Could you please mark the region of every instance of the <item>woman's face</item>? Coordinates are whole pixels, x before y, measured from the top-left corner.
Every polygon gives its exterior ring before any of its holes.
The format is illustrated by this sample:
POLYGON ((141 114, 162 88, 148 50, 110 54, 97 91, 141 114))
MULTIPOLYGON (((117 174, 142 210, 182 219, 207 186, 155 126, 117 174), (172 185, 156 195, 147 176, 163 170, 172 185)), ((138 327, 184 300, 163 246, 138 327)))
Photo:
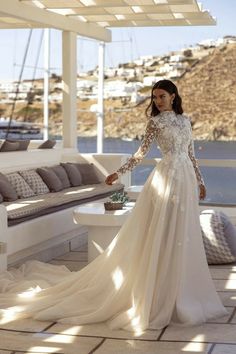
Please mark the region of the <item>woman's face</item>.
POLYGON ((172 104, 175 97, 175 94, 170 94, 166 91, 158 88, 153 90, 153 101, 157 108, 160 112, 167 111, 171 111, 172 109, 172 104))

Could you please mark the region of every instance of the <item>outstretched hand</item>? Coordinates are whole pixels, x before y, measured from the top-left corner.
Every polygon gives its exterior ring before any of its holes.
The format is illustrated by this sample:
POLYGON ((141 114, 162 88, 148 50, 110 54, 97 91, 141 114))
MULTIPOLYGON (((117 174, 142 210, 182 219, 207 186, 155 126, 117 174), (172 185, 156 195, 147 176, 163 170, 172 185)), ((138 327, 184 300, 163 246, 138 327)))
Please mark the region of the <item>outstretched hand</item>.
POLYGON ((107 177, 105 181, 106 184, 110 185, 114 184, 112 183, 118 179, 118 175, 115 171, 115 173, 111 174, 108 176, 107 177))
POLYGON ((201 200, 205 199, 206 195, 206 189, 205 185, 201 184, 200 183, 199 190, 199 196, 200 200, 201 200))

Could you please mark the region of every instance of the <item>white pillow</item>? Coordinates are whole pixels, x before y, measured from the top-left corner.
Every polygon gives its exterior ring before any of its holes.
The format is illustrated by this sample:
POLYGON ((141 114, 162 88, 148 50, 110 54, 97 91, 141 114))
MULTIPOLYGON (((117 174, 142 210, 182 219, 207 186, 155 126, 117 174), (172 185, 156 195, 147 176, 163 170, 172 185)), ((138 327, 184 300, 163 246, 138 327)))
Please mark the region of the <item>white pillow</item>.
POLYGON ((200 219, 203 241, 207 258, 208 264, 222 264, 231 263, 236 261, 236 253, 231 250, 231 245, 227 240, 231 237, 226 237, 225 232, 225 228, 221 213, 213 210, 205 210, 201 212, 200 219))

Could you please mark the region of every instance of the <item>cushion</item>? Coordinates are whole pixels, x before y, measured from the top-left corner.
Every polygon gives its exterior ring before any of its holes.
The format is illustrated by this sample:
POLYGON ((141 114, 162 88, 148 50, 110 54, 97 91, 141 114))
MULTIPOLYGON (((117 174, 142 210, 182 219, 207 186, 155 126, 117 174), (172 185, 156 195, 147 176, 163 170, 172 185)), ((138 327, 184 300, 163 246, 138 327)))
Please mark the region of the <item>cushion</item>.
POLYGON ((17 151, 19 148, 19 142, 13 142, 7 141, 5 140, 1 146, 0 151, 3 152, 17 151))
POLYGON ((1 193, 0 194, 0 203, 4 202, 3 201, 3 197, 1 193))
POLYGON ((67 174, 64 168, 60 165, 57 165, 50 168, 55 172, 57 176, 60 180, 62 184, 63 188, 63 189, 71 187, 71 185, 67 174))
POLYGON ((77 167, 81 174, 82 178, 82 183, 83 185, 96 184, 100 183, 98 176, 97 176, 95 168, 93 164, 85 163, 75 163, 73 164, 77 167))
POLYGON ((225 236, 224 230, 224 226, 222 221, 220 213, 212 210, 205 210, 201 212, 200 219, 202 235, 208 264, 222 264, 231 263, 236 260, 236 256, 232 253, 229 245, 225 236))
POLYGON ((17 193, 15 189, 13 187, 9 181, 6 176, 1 173, 0 174, 0 192, 3 197, 4 202, 5 201, 9 201, 9 202, 17 200, 17 193))
POLYGON ((65 170, 68 176, 71 186, 75 187, 78 186, 82 185, 82 177, 80 172, 77 167, 72 164, 68 163, 61 163, 61 165, 65 170))
POLYGON ((37 147, 40 149, 50 149, 54 147, 56 143, 56 141, 54 140, 49 139, 45 141, 40 145, 37 147))
POLYGON ((49 189, 40 176, 36 171, 32 169, 32 170, 19 171, 18 173, 21 175, 31 188, 34 192, 36 195, 45 194, 50 192, 49 189))
POLYGON ((51 192, 55 192, 59 191, 63 189, 63 187, 62 183, 56 174, 52 169, 45 167, 43 168, 39 168, 36 170, 44 181, 51 192))
POLYGON ((12 143, 17 142, 19 145, 17 150, 20 151, 22 151, 27 150, 27 149, 29 145, 30 141, 29 139, 25 140, 20 140, 6 139, 6 141, 12 143))
POLYGON ((25 198, 30 197, 35 195, 34 191, 31 188, 19 173, 15 172, 14 173, 10 173, 6 175, 7 178, 16 191, 18 197, 21 198, 25 198))
POLYGON ((232 254, 236 257, 236 228, 232 223, 229 218, 226 214, 220 211, 219 213, 223 226, 223 227, 225 238, 228 244, 232 254))

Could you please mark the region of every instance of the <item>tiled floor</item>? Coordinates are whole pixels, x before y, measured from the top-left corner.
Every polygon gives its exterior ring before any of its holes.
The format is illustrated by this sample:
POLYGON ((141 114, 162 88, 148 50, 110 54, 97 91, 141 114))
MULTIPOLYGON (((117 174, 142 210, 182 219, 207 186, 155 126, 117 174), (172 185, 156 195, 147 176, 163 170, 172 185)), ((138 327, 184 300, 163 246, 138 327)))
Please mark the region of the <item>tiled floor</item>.
MULTIPOLYGON (((36 321, 27 319, 10 322, 0 327, 0 354, 37 353, 43 353, 106 354, 177 354, 181 353, 230 354, 236 354, 236 264, 234 265, 218 266, 210 267, 211 273, 220 296, 224 304, 229 311, 229 315, 202 325, 186 328, 167 327, 165 330, 150 330, 137 337, 133 334, 122 330, 116 331, 109 330, 106 325, 102 324, 78 326, 36 321)), ((85 245, 79 249, 65 254, 52 260, 51 263, 56 264, 64 264, 71 270, 78 270, 84 267, 87 262, 87 250, 85 245)))

